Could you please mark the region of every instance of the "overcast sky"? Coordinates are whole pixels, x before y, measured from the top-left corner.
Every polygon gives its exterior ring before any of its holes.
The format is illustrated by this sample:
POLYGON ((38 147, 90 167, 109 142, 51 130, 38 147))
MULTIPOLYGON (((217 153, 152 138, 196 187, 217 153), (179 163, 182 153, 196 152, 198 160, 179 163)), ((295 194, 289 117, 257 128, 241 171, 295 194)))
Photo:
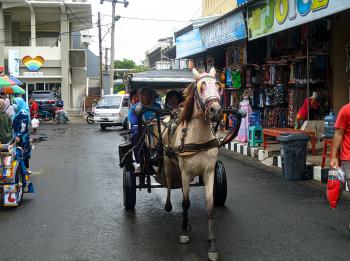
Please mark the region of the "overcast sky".
MULTIPOLYGON (((131 59, 138 63, 145 59, 145 52, 157 44, 157 40, 164 37, 173 36, 174 31, 180 29, 189 24, 190 18, 197 18, 201 16, 201 6, 202 0, 129 0, 130 5, 126 8, 121 4, 116 4, 116 14, 123 17, 166 20, 177 20, 175 21, 156 21, 138 20, 122 18, 116 24, 116 36, 115 59, 121 59, 126 58, 131 59)), ((97 22, 97 14, 99 10, 102 15, 102 25, 107 25, 102 27, 102 35, 103 37, 110 27, 111 21, 112 5, 108 1, 101 5, 99 0, 90 0, 92 7, 93 21, 97 22)), ((91 48, 98 55, 98 32, 96 28, 90 31, 93 36, 91 48)), ((110 34, 108 33, 103 43, 103 47, 110 47, 110 34)))

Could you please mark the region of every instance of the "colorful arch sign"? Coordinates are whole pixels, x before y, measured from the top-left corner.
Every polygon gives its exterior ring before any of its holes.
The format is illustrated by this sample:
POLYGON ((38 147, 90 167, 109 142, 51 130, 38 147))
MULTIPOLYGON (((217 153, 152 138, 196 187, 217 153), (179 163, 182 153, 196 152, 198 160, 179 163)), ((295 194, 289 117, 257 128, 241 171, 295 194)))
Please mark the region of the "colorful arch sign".
POLYGON ((44 63, 45 62, 44 58, 40 56, 35 56, 37 57, 33 58, 30 56, 26 56, 22 58, 22 62, 29 71, 33 71, 34 72, 39 70, 44 63))
POLYGON ((254 4, 248 7, 248 36, 249 40, 255 39, 264 36, 287 29, 324 17, 343 11, 350 8, 350 0, 261 0, 254 4))

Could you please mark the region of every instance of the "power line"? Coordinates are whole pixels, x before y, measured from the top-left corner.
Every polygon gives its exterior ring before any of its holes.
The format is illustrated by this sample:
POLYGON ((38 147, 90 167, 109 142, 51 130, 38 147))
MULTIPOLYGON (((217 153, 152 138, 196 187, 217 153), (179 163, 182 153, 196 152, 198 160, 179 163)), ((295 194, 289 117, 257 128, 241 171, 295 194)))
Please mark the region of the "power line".
MULTIPOLYGON (((88 18, 91 16, 88 16, 84 17, 79 17, 71 19, 64 19, 48 22, 42 23, 38 23, 34 25, 30 25, 22 27, 21 30, 33 27, 36 27, 42 25, 52 24, 59 23, 63 21, 73 21, 78 20, 84 18, 88 18)), ((8 32, 12 30, 7 29, 0 29, 0 31, 3 31, 8 32)))
MULTIPOLYGON (((79 32, 82 30, 80 29, 78 30, 68 31, 64 32, 60 32, 57 37, 57 40, 59 40, 60 36, 66 34, 70 34, 75 32, 79 32)), ((23 40, 31 40, 42 39, 39 37, 28 37, 26 38, 21 39, 23 40)), ((2 41, 4 42, 0 42, 0 44, 12 43, 15 41, 2 41)), ((105 25, 101 25, 101 27, 108 26, 111 24, 103 24, 105 25)), ((97 28, 99 26, 94 26, 89 29, 97 28)))
POLYGON ((84 20, 88 23, 86 23, 83 21, 77 18, 76 14, 73 12, 72 11, 67 4, 66 4, 64 0, 61 0, 62 2, 69 11, 73 16, 84 24, 89 27, 91 23, 89 22, 91 21, 84 20))
MULTIPOLYGON (((182 22, 180 23, 188 22, 187 20, 183 20, 169 19, 163 19, 153 18, 137 17, 132 17, 122 16, 119 18, 123 19, 134 20, 149 21, 162 22, 182 22)), ((105 15, 110 17, 112 16, 109 15, 105 15)))

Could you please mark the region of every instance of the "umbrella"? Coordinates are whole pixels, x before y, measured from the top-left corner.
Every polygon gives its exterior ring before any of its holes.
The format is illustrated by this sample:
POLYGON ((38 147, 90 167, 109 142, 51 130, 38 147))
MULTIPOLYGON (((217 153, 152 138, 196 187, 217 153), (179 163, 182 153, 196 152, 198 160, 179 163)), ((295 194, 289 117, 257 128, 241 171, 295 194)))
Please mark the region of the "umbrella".
POLYGON ((0 88, 3 87, 14 85, 15 85, 15 83, 9 80, 8 80, 4 77, 0 77, 0 88))
POLYGON ((18 79, 12 76, 10 76, 9 79, 14 82, 15 82, 16 85, 23 85, 23 82, 22 82, 18 79))
POLYGON ((2 78, 10 83, 11 87, 13 85, 16 85, 16 82, 12 81, 8 76, 3 76, 2 78))
POLYGON ((9 94, 26 94, 25 90, 20 87, 16 85, 11 86, 1 87, 0 88, 0 93, 9 94))

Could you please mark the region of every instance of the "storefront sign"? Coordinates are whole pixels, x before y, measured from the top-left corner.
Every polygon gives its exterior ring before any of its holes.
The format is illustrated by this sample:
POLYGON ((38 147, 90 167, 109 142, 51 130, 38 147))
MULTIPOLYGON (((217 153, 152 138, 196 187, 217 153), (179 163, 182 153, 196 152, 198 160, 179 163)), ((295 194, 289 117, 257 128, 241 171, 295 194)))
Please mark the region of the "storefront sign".
POLYGON ((287 29, 293 27, 342 11, 350 8, 350 0, 262 0, 248 8, 248 37, 250 40, 287 29))
POLYGON ((19 60, 20 62, 19 55, 19 51, 17 50, 8 50, 8 67, 9 75, 12 76, 16 77, 19 76, 19 60))
POLYGON ((42 72, 23 72, 23 76, 28 77, 43 77, 44 75, 44 73, 42 72))
POLYGON ((237 0, 237 5, 240 6, 249 2, 253 0, 237 0))
POLYGON ((45 62, 44 58, 40 56, 35 56, 37 57, 33 58, 30 56, 25 56, 24 58, 23 56, 22 62, 26 67, 28 70, 34 72, 39 70, 44 63, 45 62))
POLYGON ((196 28, 191 31, 184 34, 176 38, 176 59, 188 57, 187 56, 203 52, 205 49, 202 42, 200 32, 198 28, 196 28))
POLYGON ((202 40, 205 48, 209 48, 221 45, 242 39, 246 38, 246 30, 243 13, 242 12, 238 12, 226 18, 222 19, 215 23, 207 26, 203 26, 200 31, 201 31, 202 40))

